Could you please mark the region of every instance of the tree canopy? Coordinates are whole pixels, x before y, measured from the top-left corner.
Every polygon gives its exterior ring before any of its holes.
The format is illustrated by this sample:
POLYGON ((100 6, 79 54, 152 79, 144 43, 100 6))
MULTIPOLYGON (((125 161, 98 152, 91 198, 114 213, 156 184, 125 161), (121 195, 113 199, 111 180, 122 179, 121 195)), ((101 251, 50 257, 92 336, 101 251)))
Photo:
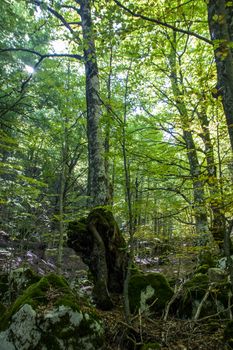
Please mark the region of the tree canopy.
POLYGON ((211 234, 216 242, 222 247, 224 236, 232 216, 232 139, 233 83, 232 32, 231 14, 233 6, 231 1, 187 1, 175 0, 105 1, 77 0, 55 1, 24 0, 14 1, 2 0, 0 6, 1 14, 1 42, 0 46, 1 78, 0 112, 1 116, 1 228, 11 232, 12 236, 33 235, 62 245, 64 232, 67 222, 86 213, 90 207, 102 206, 111 207, 121 227, 134 232, 144 227, 153 234, 168 237, 195 233, 204 240, 211 234))

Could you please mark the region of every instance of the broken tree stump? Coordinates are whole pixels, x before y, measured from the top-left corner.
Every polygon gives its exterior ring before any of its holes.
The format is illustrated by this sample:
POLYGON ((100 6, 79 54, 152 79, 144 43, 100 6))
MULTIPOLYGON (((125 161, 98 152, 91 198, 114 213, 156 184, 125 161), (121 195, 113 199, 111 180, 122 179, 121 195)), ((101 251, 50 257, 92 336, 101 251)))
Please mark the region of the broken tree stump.
POLYGON ((93 297, 98 307, 102 309, 110 309, 113 305, 110 296, 111 293, 122 293, 124 281, 128 260, 128 255, 125 241, 113 216, 112 212, 103 208, 97 208, 92 210, 86 218, 82 218, 78 221, 70 222, 68 226, 68 239, 67 243, 69 247, 74 249, 77 254, 80 255, 84 263, 87 264, 94 278, 94 282, 93 297))

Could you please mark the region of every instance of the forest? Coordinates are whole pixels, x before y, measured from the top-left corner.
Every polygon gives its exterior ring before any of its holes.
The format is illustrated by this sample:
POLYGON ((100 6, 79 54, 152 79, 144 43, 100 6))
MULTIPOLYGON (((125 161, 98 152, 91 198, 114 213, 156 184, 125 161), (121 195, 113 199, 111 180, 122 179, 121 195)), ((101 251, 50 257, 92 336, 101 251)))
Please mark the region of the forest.
POLYGON ((222 350, 233 349, 233 67, 233 0, 0 0, 0 127, 0 350, 154 350, 222 350))

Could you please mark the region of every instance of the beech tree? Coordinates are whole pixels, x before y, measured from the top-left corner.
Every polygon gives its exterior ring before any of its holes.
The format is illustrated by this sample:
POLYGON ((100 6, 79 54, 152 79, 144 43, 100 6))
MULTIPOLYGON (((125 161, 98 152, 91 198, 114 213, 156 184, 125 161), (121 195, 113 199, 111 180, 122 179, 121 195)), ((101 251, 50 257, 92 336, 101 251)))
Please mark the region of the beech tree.
MULTIPOLYGON (((14 214, 15 231, 24 223, 23 214, 33 226, 33 217, 42 217, 53 241, 57 243, 60 219, 61 232, 65 233, 66 221, 85 214, 89 207, 110 204, 122 227, 129 229, 129 215, 132 228, 143 232, 143 227, 158 235, 163 234, 169 237, 182 232, 204 234, 208 229, 224 233, 232 214, 231 198, 232 170, 231 148, 227 133, 231 128, 231 122, 225 124, 221 100, 230 96, 230 80, 224 76, 222 81, 226 94, 216 87, 215 63, 213 59, 213 46, 216 54, 216 62, 223 71, 229 62, 230 53, 225 57, 214 37, 209 38, 209 26, 205 2, 161 2, 149 7, 147 1, 74 1, 22 1, 12 1, 10 8, 4 1, 0 5, 6 19, 2 23, 0 54, 1 58, 1 80, 3 88, 0 101, 1 125, 2 129, 1 156, 3 212, 20 213, 20 225, 14 214), (68 64, 70 67, 70 91, 65 88, 68 64), (126 85, 126 77, 131 64, 131 71, 126 85), (216 97, 221 92, 223 96, 215 100, 212 95, 216 97), (12 203, 7 202, 7 197, 12 198, 12 203)), ((223 25, 212 12, 209 16, 216 37, 216 28, 223 25)), ((220 11, 220 2, 208 2, 210 11, 220 11)), ((230 3, 224 4, 227 15, 232 7, 230 3)))
POLYGON ((215 60, 217 68, 217 84, 213 93, 215 97, 221 96, 227 123, 232 151, 233 149, 233 48, 232 44, 233 36, 233 25, 232 21, 233 11, 233 5, 231 1, 223 0, 211 0, 207 2, 208 12, 208 20, 211 37, 214 49, 215 60))

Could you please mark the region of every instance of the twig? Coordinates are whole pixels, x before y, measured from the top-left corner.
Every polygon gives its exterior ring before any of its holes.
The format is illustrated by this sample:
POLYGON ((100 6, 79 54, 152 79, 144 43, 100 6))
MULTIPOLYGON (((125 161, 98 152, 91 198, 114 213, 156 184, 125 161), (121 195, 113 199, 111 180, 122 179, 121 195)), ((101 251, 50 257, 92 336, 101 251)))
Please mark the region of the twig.
POLYGON ((197 309, 196 313, 194 317, 194 321, 195 321, 199 318, 200 314, 201 311, 203 306, 209 295, 211 290, 211 286, 209 286, 209 287, 200 303, 197 309))
POLYGON ((168 303, 165 310, 165 314, 163 320, 165 321, 167 320, 169 311, 171 306, 175 300, 176 300, 180 293, 183 287, 183 284, 181 284, 178 289, 177 291, 172 297, 168 303))

